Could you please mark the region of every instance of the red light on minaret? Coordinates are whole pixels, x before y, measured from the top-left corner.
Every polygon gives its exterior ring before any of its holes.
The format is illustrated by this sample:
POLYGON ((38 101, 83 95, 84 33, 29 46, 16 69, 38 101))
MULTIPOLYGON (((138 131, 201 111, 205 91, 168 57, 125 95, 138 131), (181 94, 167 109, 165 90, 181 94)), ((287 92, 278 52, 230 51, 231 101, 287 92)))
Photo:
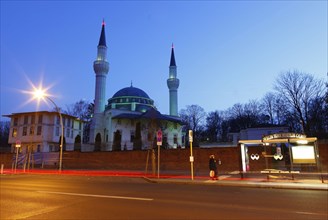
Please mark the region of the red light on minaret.
POLYGON ((172 42, 172 47, 174 50, 174 44, 172 42))
POLYGON ((107 25, 106 24, 103 18, 102 25, 103 26, 107 25))

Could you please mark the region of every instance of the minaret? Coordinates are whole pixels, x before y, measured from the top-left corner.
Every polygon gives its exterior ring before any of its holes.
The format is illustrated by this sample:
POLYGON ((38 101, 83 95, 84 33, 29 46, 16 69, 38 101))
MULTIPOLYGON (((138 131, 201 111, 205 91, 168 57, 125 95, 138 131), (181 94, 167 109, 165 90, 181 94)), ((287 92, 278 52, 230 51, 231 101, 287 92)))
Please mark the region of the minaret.
POLYGON ((178 94, 179 80, 177 77, 177 68, 175 60, 174 51, 174 47, 172 43, 171 56, 171 57, 169 69, 169 79, 167 79, 167 85, 169 89, 169 101, 170 115, 174 116, 178 116, 178 94))
POLYGON ((97 50, 97 59, 94 61, 93 66, 96 77, 95 89, 94 108, 94 113, 90 129, 90 143, 94 143, 96 136, 100 133, 102 141, 104 141, 103 132, 104 126, 103 121, 103 117, 105 108, 106 84, 106 79, 109 69, 109 64, 107 61, 107 50, 105 34, 105 23, 103 19, 101 33, 97 50))
POLYGON ((98 46, 97 49, 97 59, 95 60, 93 65, 94 71, 96 75, 95 96, 94 105, 95 103, 94 109, 94 113, 103 113, 105 108, 106 78, 107 75, 109 70, 109 64, 107 61, 107 50, 105 34, 105 23, 103 20, 102 24, 102 28, 98 46))

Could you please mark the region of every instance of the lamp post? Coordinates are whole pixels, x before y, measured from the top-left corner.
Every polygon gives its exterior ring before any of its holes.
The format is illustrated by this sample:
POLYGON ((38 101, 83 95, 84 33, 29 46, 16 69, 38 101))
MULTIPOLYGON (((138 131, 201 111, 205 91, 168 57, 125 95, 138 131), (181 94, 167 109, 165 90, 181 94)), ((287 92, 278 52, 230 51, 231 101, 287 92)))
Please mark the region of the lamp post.
POLYGON ((62 170, 62 163, 63 145, 64 131, 64 127, 63 122, 62 115, 59 108, 54 101, 41 90, 35 90, 33 93, 36 98, 41 99, 46 99, 50 101, 55 107, 60 119, 61 132, 60 145, 60 149, 59 166, 59 172, 63 171, 62 170))

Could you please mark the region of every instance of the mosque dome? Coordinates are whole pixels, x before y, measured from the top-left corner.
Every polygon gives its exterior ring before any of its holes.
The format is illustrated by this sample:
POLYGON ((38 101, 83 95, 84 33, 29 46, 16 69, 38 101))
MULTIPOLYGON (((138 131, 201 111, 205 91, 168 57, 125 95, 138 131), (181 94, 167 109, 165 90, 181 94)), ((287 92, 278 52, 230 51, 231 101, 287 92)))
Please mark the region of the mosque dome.
POLYGON ((155 108, 154 106, 154 102, 147 94, 147 93, 142 90, 131 85, 132 86, 121 89, 114 94, 113 97, 108 100, 108 104, 105 109, 116 109, 134 111, 141 112, 145 112, 151 108, 155 108))
POLYGON ((150 99, 148 95, 142 90, 138 88, 131 86, 129 87, 127 87, 120 90, 115 93, 112 98, 127 96, 136 97, 145 98, 150 99))

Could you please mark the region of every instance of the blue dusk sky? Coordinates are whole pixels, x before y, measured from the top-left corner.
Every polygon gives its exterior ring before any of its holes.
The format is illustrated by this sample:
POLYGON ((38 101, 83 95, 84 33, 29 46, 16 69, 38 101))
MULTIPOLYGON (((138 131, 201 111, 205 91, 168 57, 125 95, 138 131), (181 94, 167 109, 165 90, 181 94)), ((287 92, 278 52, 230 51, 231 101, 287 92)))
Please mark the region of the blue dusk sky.
POLYGON ((132 85, 145 91, 154 101, 159 111, 164 114, 169 114, 169 92, 166 82, 169 76, 169 65, 172 42, 174 44, 176 61, 178 68, 177 76, 180 81, 178 92, 179 111, 188 105, 197 104, 207 112, 218 110, 225 110, 237 103, 243 104, 255 99, 260 100, 268 92, 273 91, 273 84, 280 73, 291 70, 297 70, 314 75, 316 78, 326 80, 328 67, 327 46, 327 1, 28 1, 1 1, 1 115, 21 112, 54 109, 51 105, 43 104, 38 107, 37 102, 30 100, 30 95, 23 92, 41 84, 47 89, 58 106, 64 109, 68 106, 82 99, 92 102, 94 98, 95 76, 93 69, 93 62, 96 58, 98 41, 100 36, 102 20, 106 21, 106 36, 110 69, 107 79, 106 98, 111 98, 119 89, 132 85))

